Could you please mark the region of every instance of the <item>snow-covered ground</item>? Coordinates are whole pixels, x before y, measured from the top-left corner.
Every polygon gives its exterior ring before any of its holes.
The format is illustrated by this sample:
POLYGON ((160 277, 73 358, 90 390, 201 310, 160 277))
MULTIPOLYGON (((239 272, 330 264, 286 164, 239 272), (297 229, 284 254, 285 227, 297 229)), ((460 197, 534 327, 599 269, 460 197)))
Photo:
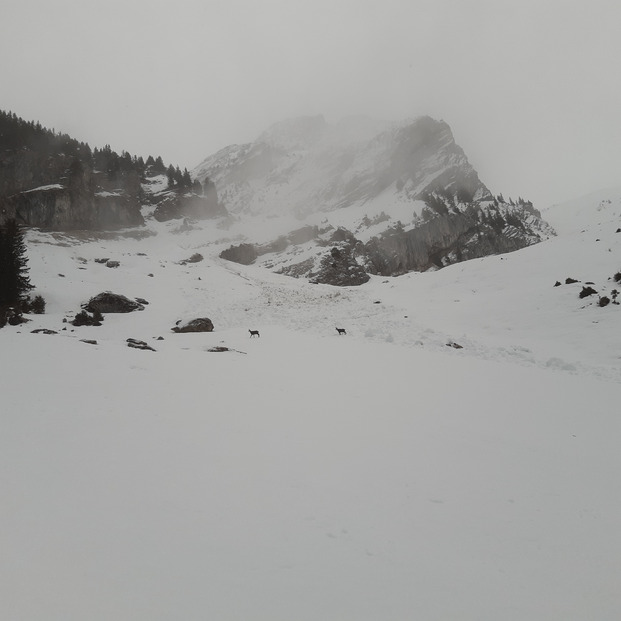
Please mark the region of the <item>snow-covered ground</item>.
POLYGON ((621 192, 611 192, 544 212, 560 236, 516 253, 467 262, 432 273, 373 279, 362 287, 341 289, 309 283, 216 258, 236 234, 205 223, 192 230, 173 232, 180 223, 148 223, 152 236, 111 239, 28 233, 31 279, 47 302, 47 312, 23 326, 0 329, 2 409, 0 440, 0 619, 36 621, 188 621, 210 619, 222 621, 448 621, 616 621, 621 616, 621 499, 618 482, 621 387, 621 306, 577 298, 585 281, 606 296, 621 285, 610 280, 621 268, 621 192), (150 301, 143 312, 107 316, 101 327, 75 327, 67 323, 90 297, 105 290, 150 301), (173 334, 175 321, 207 316, 216 325, 213 334, 173 334), (127 348, 126 338, 145 340, 156 352, 127 348), (105 257, 121 262, 117 269, 94 261, 105 257), (180 263, 196 252, 206 257, 200 263, 180 263), (40 327, 58 331, 53 335, 31 333, 40 327), (582 282, 554 287, 570 276, 582 282), (228 352, 209 352, 213 346, 228 346, 228 352))

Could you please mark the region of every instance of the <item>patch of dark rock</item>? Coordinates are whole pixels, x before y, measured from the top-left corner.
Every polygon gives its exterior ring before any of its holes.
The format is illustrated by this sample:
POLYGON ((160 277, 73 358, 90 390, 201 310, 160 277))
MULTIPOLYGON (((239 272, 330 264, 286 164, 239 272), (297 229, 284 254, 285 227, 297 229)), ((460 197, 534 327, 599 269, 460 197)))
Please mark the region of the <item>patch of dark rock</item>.
POLYGON ((203 261, 204 257, 199 253, 194 253, 191 257, 185 260, 180 261, 180 265, 184 265, 188 263, 197 263, 203 261))
POLYGON ((621 233, 621 228, 619 228, 614 232, 618 233, 621 233))
POLYGON ((140 304, 144 305, 148 305, 149 303, 148 301, 143 298, 141 298, 137 297, 136 299, 135 297, 135 301, 140 304))
POLYGON ((578 280, 571 278, 566 278, 565 283, 566 284, 571 284, 579 282, 578 280))
POLYGON ((150 273, 146 276, 150 277, 154 277, 154 274, 152 273, 150 273))
POLYGON ((599 299, 598 304, 600 307, 604 307, 606 306, 610 303, 610 299, 606 296, 603 296, 599 299))
POLYGON ((100 313, 95 311, 91 316, 86 310, 81 310, 70 323, 75 326, 102 326, 103 317, 100 313))
POLYGON ((374 304, 381 304, 381 301, 379 300, 377 300, 372 303, 374 304))
POLYGON ((129 338, 126 341, 128 347, 142 350, 157 351, 150 346, 145 342, 137 339, 129 338))
POLYGON ((58 332, 50 329, 46 329, 40 328, 41 329, 36 329, 31 331, 31 333, 44 334, 49 335, 58 334, 58 332))
POLYGON ((7 321, 11 326, 15 326, 23 324, 29 322, 30 320, 26 318, 19 314, 13 314, 8 317, 7 321))
POLYGON ((91 339, 80 339, 80 342, 86 343, 87 344, 96 345, 99 343, 95 340, 91 339))
POLYGON ((590 287, 583 287, 580 293, 579 294, 579 298, 582 299, 589 296, 596 294, 598 294, 596 290, 589 286, 590 287))
POLYGON ((218 200, 217 193, 214 184, 210 182, 209 186, 202 195, 192 192, 187 192, 183 193, 175 191, 167 191, 163 193, 153 216, 159 222, 167 221, 173 219, 187 218, 204 219, 227 217, 228 213, 224 206, 218 200))
POLYGON ((450 342, 446 344, 446 345, 455 349, 461 349, 464 347, 455 342, 450 342))
POLYGON ((299 278, 304 276, 311 271, 314 265, 314 258, 309 258, 299 263, 290 265, 282 268, 279 273, 295 278, 299 278))
POLYGON ((220 253, 220 258, 244 265, 249 265, 255 261, 258 256, 257 248, 252 244, 244 243, 236 246, 231 246, 220 253))
POLYGON ((106 262, 106 267, 111 268, 118 268, 120 265, 120 261, 110 260, 106 262))
POLYGON ((341 242, 355 242, 356 239, 352 232, 347 229, 342 227, 338 227, 332 234, 330 237, 330 243, 341 242))
POLYGON ((242 354, 247 355, 247 352, 244 352, 239 350, 233 349, 223 346, 215 346, 211 348, 210 348, 205 351, 214 353, 229 352, 233 352, 242 354))
POLYGON ((164 340, 164 337, 160 336, 158 336, 156 340, 160 341, 164 340))
POLYGON ((561 286, 561 285, 560 281, 556 281, 554 287, 556 287, 561 286))
POLYGON ((83 308, 91 312, 108 313, 126 313, 134 311, 140 311, 144 310, 143 304, 133 301, 122 295, 113 293, 109 292, 103 292, 92 298, 83 308))
POLYGON ((208 332, 212 332, 214 328, 212 321, 208 318, 198 318, 185 322, 177 321, 175 326, 171 330, 176 333, 208 332))
POLYGON ((59 272, 58 276, 64 278, 65 276, 64 274, 60 273, 59 272))
POLYGON ((107 262, 111 259, 108 257, 104 258, 96 258, 93 260, 97 263, 102 264, 107 264, 107 262))

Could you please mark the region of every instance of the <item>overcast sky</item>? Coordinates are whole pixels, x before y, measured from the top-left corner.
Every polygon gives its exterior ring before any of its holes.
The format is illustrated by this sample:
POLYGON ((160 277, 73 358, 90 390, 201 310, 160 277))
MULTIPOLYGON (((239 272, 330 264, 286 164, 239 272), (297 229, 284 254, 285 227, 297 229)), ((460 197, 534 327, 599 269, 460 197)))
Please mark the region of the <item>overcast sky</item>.
POLYGON ((621 183, 621 3, 617 0, 260 0, 0 0, 0 108, 100 147, 105 144, 138 155, 161 155, 165 162, 192 169, 208 155, 229 144, 251 141, 274 122, 297 116, 323 114, 329 122, 354 113, 393 121, 425 114, 446 121, 482 179, 494 193, 529 198, 540 207, 621 183))

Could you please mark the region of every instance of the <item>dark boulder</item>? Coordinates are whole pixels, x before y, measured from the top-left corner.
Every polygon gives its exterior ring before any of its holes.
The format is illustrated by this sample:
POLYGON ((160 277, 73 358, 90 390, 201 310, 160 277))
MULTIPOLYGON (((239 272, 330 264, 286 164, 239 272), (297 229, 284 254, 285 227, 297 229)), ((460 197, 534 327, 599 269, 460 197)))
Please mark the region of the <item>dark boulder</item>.
POLYGON ((142 350, 157 351, 153 347, 149 346, 146 342, 136 339, 132 338, 128 338, 126 341, 128 347, 142 350))
POLYGON ((145 306, 122 295, 109 292, 103 292, 92 298, 83 308, 91 312, 108 313, 126 313, 138 310, 143 310, 145 306))
POLYGON ((82 326, 100 326, 102 325, 101 321, 103 320, 101 313, 95 311, 92 316, 87 313, 85 309, 76 314, 76 315, 71 324, 77 327, 82 326))
POLYGON ((180 320, 176 322, 176 326, 172 328, 172 331, 177 333, 200 332, 212 332, 214 328, 212 321, 208 318, 197 318, 192 320, 184 322, 180 320))
POLYGON ((579 298, 582 299, 586 297, 588 297, 592 295, 597 294, 596 290, 589 286, 587 287, 583 287, 580 293, 579 294, 579 298))
POLYGON ((257 248, 252 244, 244 243, 236 246, 231 246, 227 249, 221 252, 219 256, 223 259, 245 265, 249 265, 255 261, 258 256, 257 248))

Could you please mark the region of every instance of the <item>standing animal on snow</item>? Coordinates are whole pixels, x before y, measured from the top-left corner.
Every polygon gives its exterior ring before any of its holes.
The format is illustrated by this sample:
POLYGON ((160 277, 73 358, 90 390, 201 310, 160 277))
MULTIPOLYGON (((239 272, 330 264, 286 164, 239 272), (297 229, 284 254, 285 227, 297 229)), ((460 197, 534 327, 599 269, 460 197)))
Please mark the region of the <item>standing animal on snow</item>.
POLYGON ((338 335, 345 335, 347 334, 345 329, 336 327, 336 329, 338 333, 338 335))
POLYGON ((250 336, 251 339, 253 336, 260 337, 259 331, 257 330, 249 330, 250 336))

